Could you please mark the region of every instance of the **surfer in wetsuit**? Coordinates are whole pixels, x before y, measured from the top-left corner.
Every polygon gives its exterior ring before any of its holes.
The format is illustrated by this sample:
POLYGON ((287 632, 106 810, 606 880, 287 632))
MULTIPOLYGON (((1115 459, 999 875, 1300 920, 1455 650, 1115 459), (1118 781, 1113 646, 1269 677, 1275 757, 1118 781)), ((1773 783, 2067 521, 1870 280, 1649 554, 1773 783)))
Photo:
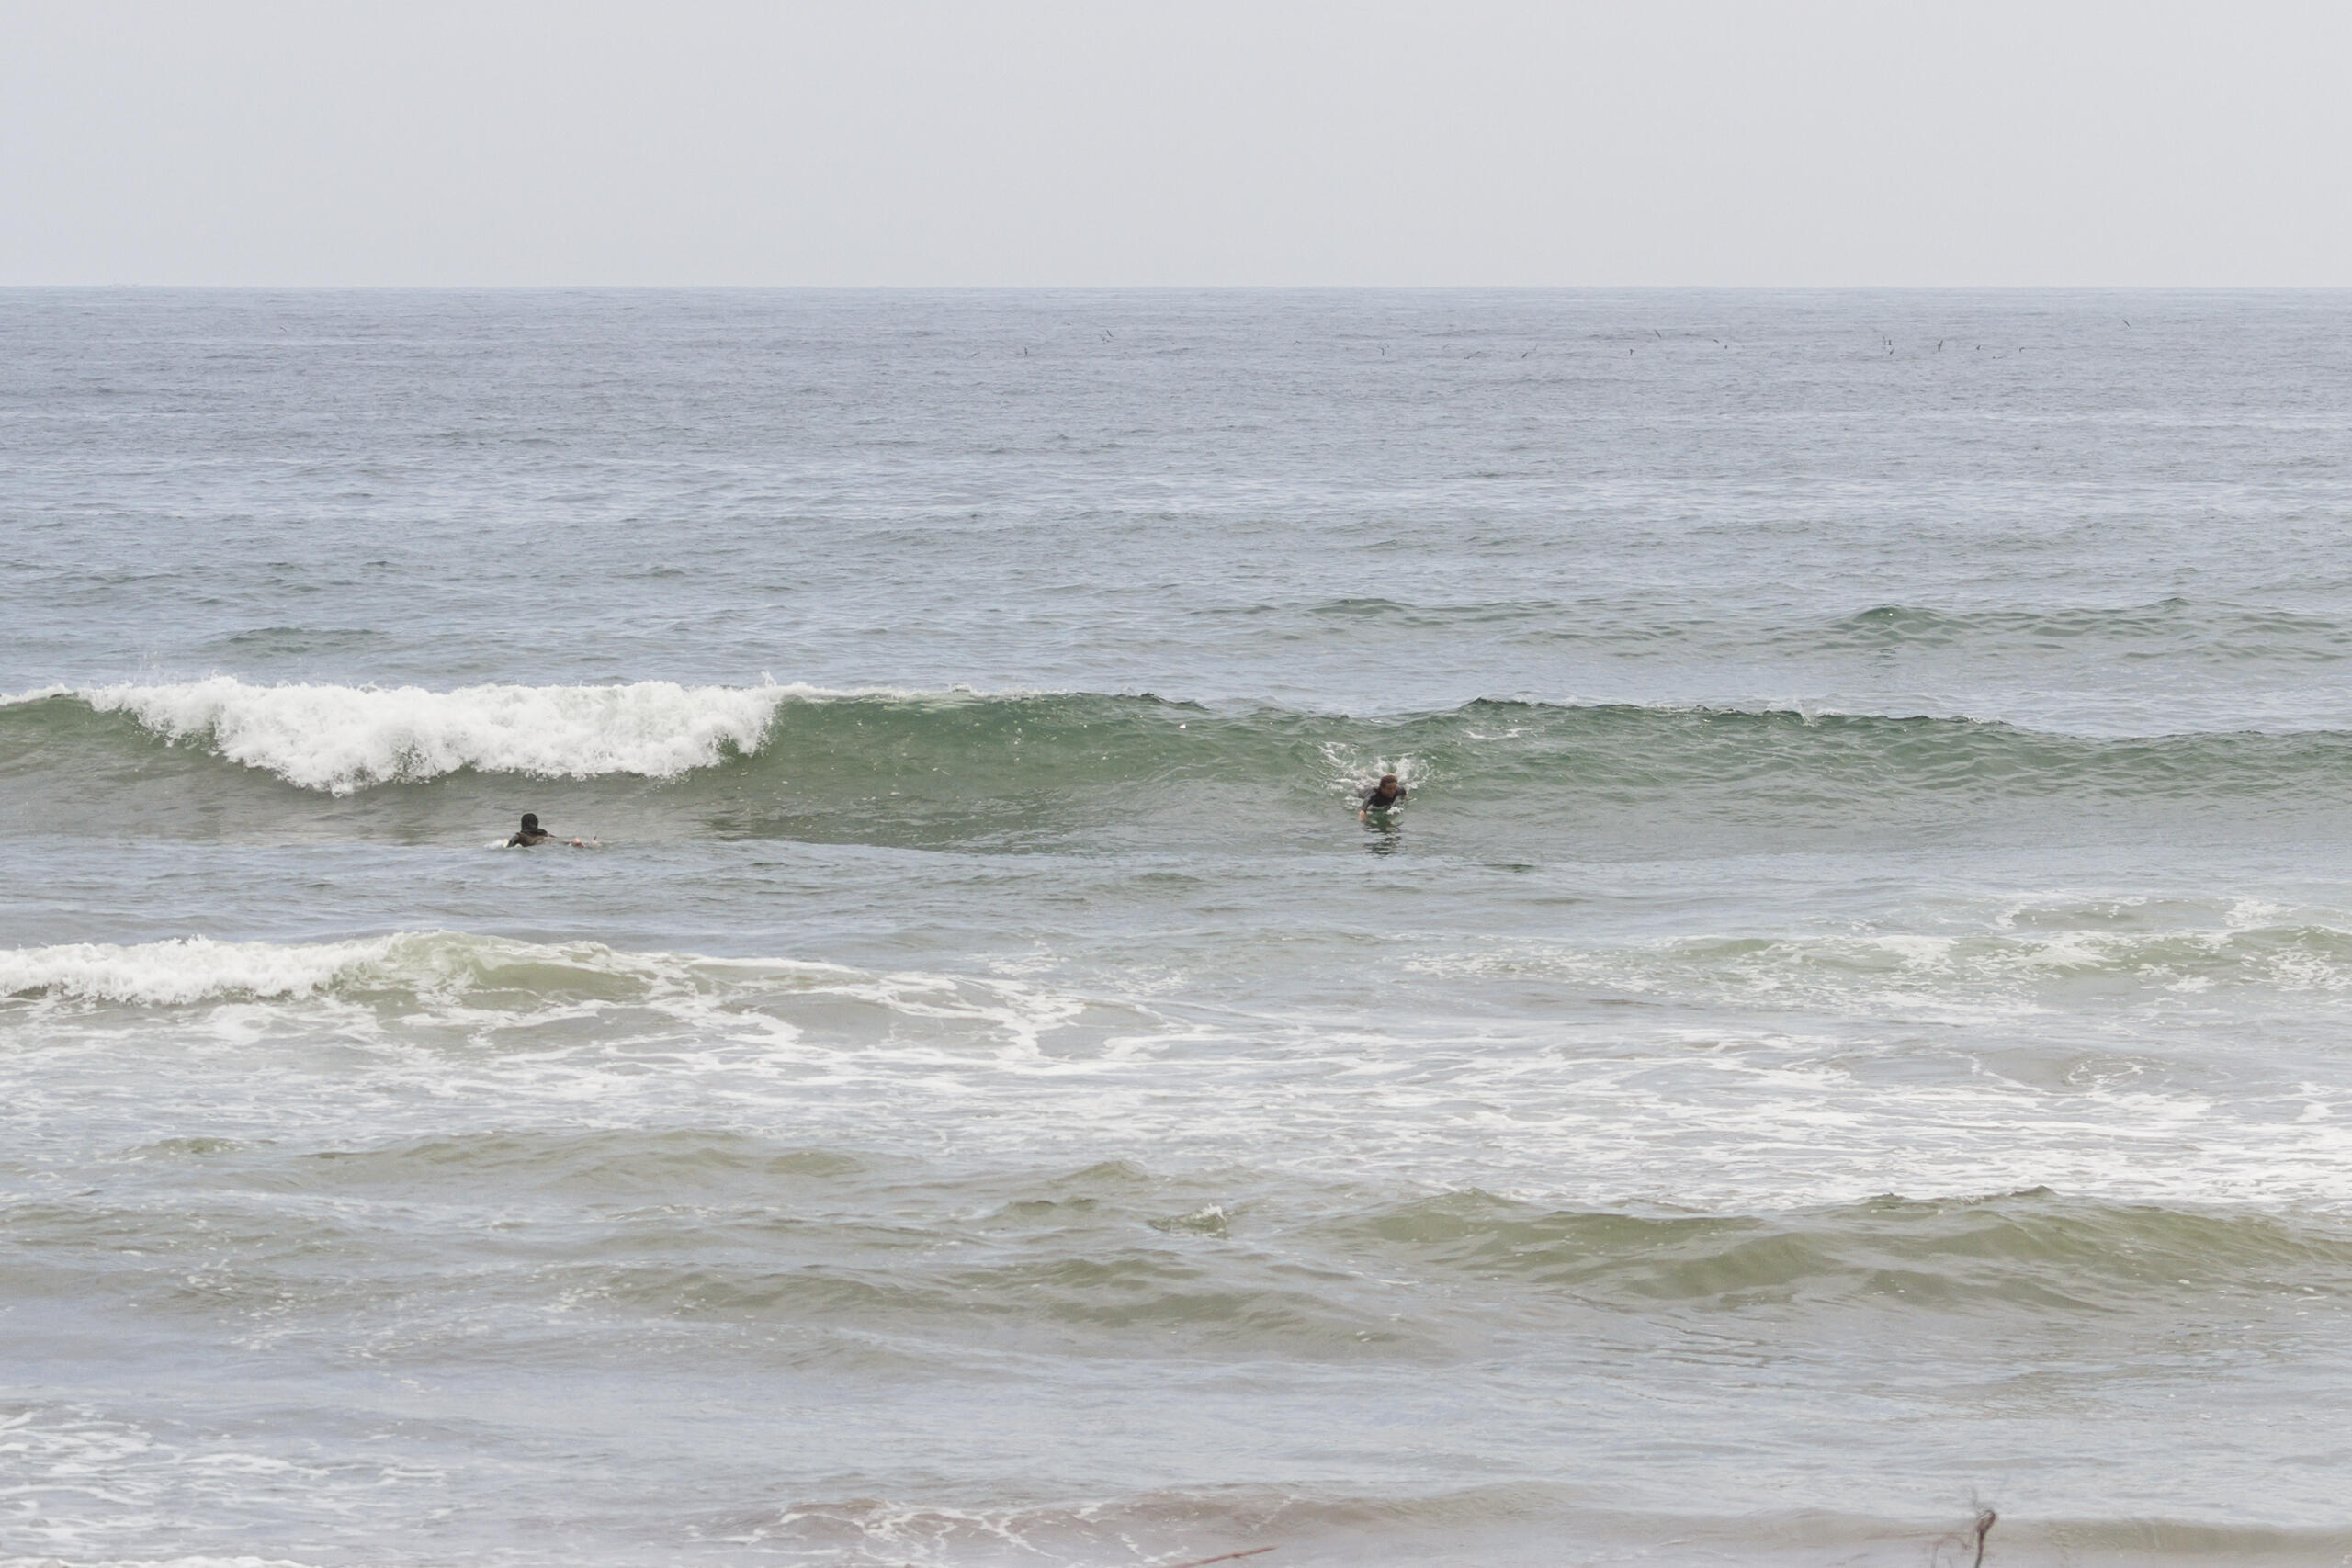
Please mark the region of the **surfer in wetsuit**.
MULTIPOLYGON (((537 817, 533 813, 526 813, 522 816, 519 830, 505 841, 505 847, 530 847, 551 840, 555 836, 541 828, 537 817)), ((577 839, 571 840, 571 847, 585 847, 583 840, 577 839)))
POLYGON ((1408 793, 1396 773, 1384 773, 1377 785, 1363 798, 1359 813, 1360 820, 1367 820, 1374 812, 1385 813, 1406 802, 1408 793))

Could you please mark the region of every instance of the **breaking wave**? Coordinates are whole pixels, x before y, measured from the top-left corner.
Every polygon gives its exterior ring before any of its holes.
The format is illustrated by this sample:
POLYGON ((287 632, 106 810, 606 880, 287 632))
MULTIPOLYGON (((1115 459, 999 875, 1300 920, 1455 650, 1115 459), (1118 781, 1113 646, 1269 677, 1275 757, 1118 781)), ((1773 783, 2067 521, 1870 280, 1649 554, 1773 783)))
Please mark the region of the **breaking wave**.
MULTIPOLYGON (((920 1028, 925 1047, 957 1053, 1034 1055, 1040 1034, 1081 1022, 1090 1010, 1085 1000, 1011 979, 911 972, 874 973, 816 961, 626 951, 591 941, 548 943, 461 931, 429 930, 317 944, 219 941, 201 936, 126 944, 79 942, 0 951, 0 1021, 13 1008, 133 1008, 166 1010, 255 1002, 288 1023, 332 1024, 351 1038, 421 1037, 451 1032, 480 1043, 539 1040, 536 1031, 552 1028, 600 1049, 707 1038, 775 1045, 797 1038, 797 1010, 820 1019, 830 1040, 888 1041, 903 1026, 920 1028), (375 1021, 362 1028, 355 1007, 375 1021)), ((1134 1013, 1113 1010, 1120 1022, 1134 1022, 1134 1013)))
POLYGON ((74 692, 47 692, 16 701, 62 698, 97 714, 123 714, 166 741, 203 745, 228 761, 271 773, 299 786, 343 794, 391 781, 423 781, 465 769, 574 778, 619 773, 667 778, 758 749, 777 704, 797 692, 788 687, 686 687, 662 681, 605 686, 480 685, 449 691, 307 684, 257 685, 221 675, 196 682, 151 685, 121 684, 74 692))
POLYGON ((225 675, 188 683, 39 690, 0 703, 0 763, 38 770, 67 746, 186 748, 332 795, 467 773, 578 780, 621 776, 666 782, 712 771, 763 770, 801 786, 872 793, 1023 794, 1178 781, 1345 784, 1388 766, 1437 772, 1456 786, 1526 792, 1566 785, 1583 798, 1634 797, 1679 788, 1861 801, 1881 795, 2257 796, 2333 786, 2352 773, 2352 734, 2252 731, 2093 739, 1974 719, 1776 709, 1569 705, 1490 698, 1442 711, 1355 716, 1260 705, 1205 705, 1142 694, 829 692, 800 685, 482 685, 436 692, 413 687, 253 684, 225 675))
POLYGON ((396 937, 320 944, 283 944, 260 942, 221 942, 199 936, 130 945, 85 942, 0 951, 0 997, 47 997, 150 1006, 180 1006, 229 998, 300 998, 318 994, 357 968, 384 962, 396 937))

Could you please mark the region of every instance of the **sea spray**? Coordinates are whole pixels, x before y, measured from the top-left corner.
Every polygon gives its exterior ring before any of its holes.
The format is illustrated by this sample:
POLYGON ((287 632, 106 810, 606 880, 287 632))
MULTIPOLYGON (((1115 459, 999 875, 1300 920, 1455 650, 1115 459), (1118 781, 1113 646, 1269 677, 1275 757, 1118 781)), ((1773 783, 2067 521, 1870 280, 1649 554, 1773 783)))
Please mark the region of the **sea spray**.
POLYGON ((424 781, 464 768, 573 778, 621 773, 666 778, 757 749, 784 688, 685 687, 663 681, 605 686, 480 685, 447 691, 308 684, 254 685, 226 675, 183 684, 107 686, 79 694, 95 712, 123 712, 169 740, 204 744, 232 761, 271 772, 299 785, 341 795, 389 781, 424 781))

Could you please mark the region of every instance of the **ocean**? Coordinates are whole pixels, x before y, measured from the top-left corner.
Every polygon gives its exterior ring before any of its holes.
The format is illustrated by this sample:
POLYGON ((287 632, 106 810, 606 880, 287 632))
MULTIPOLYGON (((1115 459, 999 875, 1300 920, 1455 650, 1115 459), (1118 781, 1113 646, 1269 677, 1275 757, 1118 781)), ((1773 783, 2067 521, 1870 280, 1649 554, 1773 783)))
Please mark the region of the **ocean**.
POLYGON ((2352 294, 2299 292, 26 291, 0 300, 0 1563, 338 1568, 1157 1565, 1941 1564, 2352 1562, 2352 294), (1360 820, 1359 795, 1393 770, 1408 804, 1360 820), (559 841, 502 848, 526 810, 559 841))

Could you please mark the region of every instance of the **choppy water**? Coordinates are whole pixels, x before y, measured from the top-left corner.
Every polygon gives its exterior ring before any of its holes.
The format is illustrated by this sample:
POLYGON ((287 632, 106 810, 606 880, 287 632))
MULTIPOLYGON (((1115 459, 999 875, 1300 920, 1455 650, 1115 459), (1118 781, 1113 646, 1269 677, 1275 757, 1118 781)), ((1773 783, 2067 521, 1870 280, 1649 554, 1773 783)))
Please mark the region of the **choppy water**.
POLYGON ((28 294, 0 308, 0 1562, 357 1564, 1167 1564, 1261 1547, 1279 1564, 1949 1562, 1975 1506, 2000 1510, 1986 1562, 2340 1562, 2352 1557, 2352 296, 2312 294, 28 294), (1359 824, 1352 795, 1392 767, 1413 795, 1395 822, 1359 824), (601 848, 492 849, 523 809, 601 848))

